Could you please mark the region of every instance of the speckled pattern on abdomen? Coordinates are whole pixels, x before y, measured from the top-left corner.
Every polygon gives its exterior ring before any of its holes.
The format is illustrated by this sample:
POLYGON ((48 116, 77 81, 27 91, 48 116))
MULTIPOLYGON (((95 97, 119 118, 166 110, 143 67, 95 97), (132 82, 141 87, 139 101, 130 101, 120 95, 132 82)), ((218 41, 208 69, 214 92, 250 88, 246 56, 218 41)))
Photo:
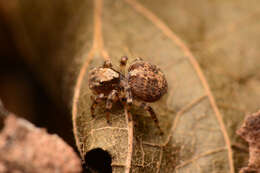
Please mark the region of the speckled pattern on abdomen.
POLYGON ((147 62, 139 60, 140 61, 136 61, 129 67, 128 74, 128 82, 134 97, 141 100, 148 102, 153 102, 158 100, 167 92, 167 88, 168 88, 166 79, 164 75, 158 67, 147 62))

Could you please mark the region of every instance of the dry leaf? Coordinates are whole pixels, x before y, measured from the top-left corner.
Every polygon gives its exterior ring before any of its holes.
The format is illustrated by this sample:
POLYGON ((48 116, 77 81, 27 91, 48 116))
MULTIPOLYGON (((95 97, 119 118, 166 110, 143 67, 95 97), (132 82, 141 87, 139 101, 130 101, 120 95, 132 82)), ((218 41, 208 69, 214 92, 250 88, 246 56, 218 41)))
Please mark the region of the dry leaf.
POLYGON ((131 159, 132 172, 198 172, 235 172, 235 168, 242 167, 241 163, 246 159, 246 153, 231 149, 231 145, 239 142, 235 132, 245 113, 254 111, 258 108, 259 88, 259 54, 257 50, 259 29, 259 22, 258 1, 202 1, 164 0, 160 1, 140 0, 113 1, 97 0, 71 3, 65 0, 63 6, 59 6, 64 13, 63 18, 54 17, 58 10, 58 6, 49 6, 45 3, 34 3, 34 12, 30 12, 30 3, 19 6, 21 10, 15 15, 8 15, 18 46, 27 56, 25 60, 35 68, 55 96, 60 96, 68 108, 73 96, 73 108, 74 130, 78 147, 83 155, 92 148, 100 147, 112 154, 112 163, 114 172, 126 172, 131 159), (149 116, 145 112, 135 108, 133 111, 135 122, 133 141, 129 141, 129 131, 122 108, 116 105, 113 110, 111 127, 106 124, 104 111, 101 107, 97 111, 98 115, 96 119, 92 119, 89 112, 90 104, 87 73, 90 68, 100 65, 105 58, 110 57, 114 64, 118 64, 121 55, 128 55, 132 61, 137 56, 160 66, 167 76, 169 87, 169 92, 161 101, 152 105, 158 114, 160 123, 166 134, 162 137, 157 134, 157 130, 149 116), (66 23, 64 31, 59 33, 62 21, 66 23), (197 59, 206 75, 206 80, 196 60, 197 59), (129 144, 133 144, 133 153, 129 149, 129 144), (42 32, 46 32, 46 38, 41 37, 42 32), (31 13, 42 14, 37 17, 31 13), (180 38, 186 41, 185 44, 180 38))
POLYGON ((249 2, 241 0, 235 1, 208 1, 200 0, 196 1, 178 0, 173 1, 167 0, 151 3, 147 0, 142 0, 144 6, 148 8, 164 21, 178 35, 186 41, 187 45, 191 50, 200 64, 205 74, 216 101, 218 107, 224 119, 230 139, 234 148, 233 152, 234 162, 236 169, 235 173, 242 167, 247 165, 248 153, 243 148, 247 147, 246 145, 235 132, 240 126, 246 114, 256 112, 260 106, 259 102, 260 94, 260 57, 258 45, 260 44, 260 30, 259 17, 260 19, 259 1, 255 0, 249 2))
POLYGON ((191 53, 179 38, 155 15, 136 1, 131 1, 112 3, 105 1, 95 1, 94 20, 94 35, 93 46, 89 53, 81 70, 75 90, 74 104, 73 110, 75 133, 78 145, 83 155, 88 151, 95 148, 101 148, 109 152, 112 157, 113 172, 121 172, 126 171, 129 166, 128 158, 132 158, 131 165, 132 172, 179 172, 198 171, 219 172, 234 172, 231 145, 224 124, 208 85, 195 59, 191 53), (89 108, 91 103, 90 97, 91 93, 88 88, 88 70, 96 66, 101 64, 103 58, 111 57, 113 64, 117 64, 121 55, 129 55, 131 61, 136 57, 142 57, 146 60, 158 65, 165 72, 169 85, 169 92, 161 101, 152 105, 159 116, 160 125, 165 132, 164 136, 159 136, 155 127, 152 121, 144 112, 137 110, 133 113, 136 118, 137 127, 134 130, 134 136, 133 141, 129 141, 128 136, 130 132, 125 119, 124 113, 122 109, 115 108, 111 116, 112 120, 112 126, 108 126, 105 119, 104 111, 99 110, 99 116, 94 119, 90 116, 89 108), (128 142, 133 145, 133 153, 129 148, 128 142))

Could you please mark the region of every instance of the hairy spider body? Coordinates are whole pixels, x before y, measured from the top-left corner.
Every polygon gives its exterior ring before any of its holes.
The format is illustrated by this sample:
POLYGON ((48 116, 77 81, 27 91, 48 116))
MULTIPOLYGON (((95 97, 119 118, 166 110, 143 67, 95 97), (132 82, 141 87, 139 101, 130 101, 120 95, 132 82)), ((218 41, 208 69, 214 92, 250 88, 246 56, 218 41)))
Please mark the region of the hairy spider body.
POLYGON ((112 69, 108 68, 104 68, 102 67, 100 68, 95 68, 90 71, 89 84, 90 89, 97 94, 105 93, 104 94, 104 95, 108 95, 113 89, 118 89, 120 81, 120 74, 112 69))
POLYGON ((121 102, 129 109, 133 102, 134 101, 142 102, 139 106, 149 112, 156 125, 162 134, 159 124, 158 120, 155 113, 151 107, 144 102, 154 102, 160 99, 167 91, 167 82, 165 77, 161 70, 155 65, 153 65, 140 59, 138 59, 131 64, 126 75, 124 74, 125 68, 127 61, 128 57, 122 57, 120 62, 120 66, 121 72, 114 70, 110 61, 105 61, 102 67, 92 69, 89 73, 89 86, 95 95, 92 99, 93 99, 93 103, 91 106, 91 113, 93 117, 96 106, 102 101, 106 101, 106 109, 107 121, 109 124, 109 112, 112 107, 113 103, 119 100, 121 102))
POLYGON ((141 60, 139 60, 131 64, 131 65, 128 70, 128 82, 131 88, 132 93, 134 97, 143 101, 150 102, 154 102, 160 99, 167 91, 167 82, 165 76, 157 66, 141 60))

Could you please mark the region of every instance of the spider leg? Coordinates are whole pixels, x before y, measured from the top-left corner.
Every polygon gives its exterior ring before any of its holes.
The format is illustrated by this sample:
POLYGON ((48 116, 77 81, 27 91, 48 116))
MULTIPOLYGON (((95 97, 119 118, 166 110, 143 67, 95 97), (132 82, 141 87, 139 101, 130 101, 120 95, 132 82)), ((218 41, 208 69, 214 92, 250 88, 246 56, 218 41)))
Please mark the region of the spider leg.
POLYGON ((125 69, 128 59, 128 57, 127 56, 123 56, 122 58, 121 56, 120 65, 120 69, 122 74, 125 74, 125 69))
POLYGON ((95 117, 94 112, 96 108, 96 107, 98 104, 99 103, 103 100, 105 99, 104 94, 102 93, 97 96, 91 96, 91 98, 93 101, 91 107, 91 116, 94 118, 95 117))
POLYGON ((124 94, 124 96, 120 98, 120 100, 123 104, 124 105, 125 113, 126 113, 128 117, 128 121, 132 121, 132 116, 130 110, 131 104, 133 103, 129 103, 127 104, 126 100, 127 102, 127 98, 125 96, 124 94))
POLYGON ((148 112, 149 112, 149 113, 155 124, 159 130, 161 135, 163 135, 163 131, 161 129, 159 125, 159 122, 157 118, 156 114, 151 106, 147 105, 146 103, 142 102, 140 106, 140 107, 144 109, 148 112))
POLYGON ((131 120, 132 122, 132 115, 130 111, 130 107, 126 105, 125 104, 126 108, 125 113, 127 114, 128 118, 129 123, 131 120))
POLYGON ((133 103, 133 98, 132 94, 131 89, 127 82, 125 82, 123 86, 124 88, 124 93, 122 98, 121 99, 121 100, 126 108, 127 112, 126 112, 128 115, 128 120, 131 121, 132 121, 132 117, 130 111, 129 113, 130 108, 133 103))
POLYGON ((132 105, 133 101, 133 98, 130 86, 128 84, 125 88, 125 91, 126 103, 128 106, 128 107, 132 105))
POLYGON ((106 113, 107 123, 110 124, 110 111, 112 107, 113 103, 115 103, 118 99, 118 91, 116 90, 112 90, 109 94, 106 101, 106 113))

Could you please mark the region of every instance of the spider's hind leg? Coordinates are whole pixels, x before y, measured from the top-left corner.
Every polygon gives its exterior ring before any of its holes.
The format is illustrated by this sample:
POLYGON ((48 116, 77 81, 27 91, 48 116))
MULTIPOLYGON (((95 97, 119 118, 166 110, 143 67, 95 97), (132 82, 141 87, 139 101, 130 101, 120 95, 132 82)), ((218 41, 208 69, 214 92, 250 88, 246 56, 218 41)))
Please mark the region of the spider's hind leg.
POLYGON ((127 113, 128 117, 128 121, 132 121, 132 116, 130 112, 130 109, 133 103, 133 99, 131 90, 128 84, 125 88, 125 98, 124 105, 126 108, 126 112, 124 113, 127 113))
POLYGON ((107 123, 110 124, 111 124, 110 121, 110 111, 112 107, 113 103, 115 103, 118 99, 118 91, 116 90, 112 90, 109 94, 106 101, 106 113, 107 123))
POLYGON ((132 119, 130 115, 130 111, 129 113, 130 108, 133 103, 133 97, 131 89, 127 81, 125 81, 124 86, 123 84, 124 90, 123 99, 124 105, 126 108, 127 112, 129 116, 128 117, 130 122, 132 119))
POLYGON ((140 107, 144 109, 148 112, 149 112, 149 113, 155 124, 159 130, 161 135, 163 135, 163 131, 161 129, 159 125, 159 122, 157 118, 156 114, 151 106, 148 105, 144 102, 142 102, 140 106, 140 107))

